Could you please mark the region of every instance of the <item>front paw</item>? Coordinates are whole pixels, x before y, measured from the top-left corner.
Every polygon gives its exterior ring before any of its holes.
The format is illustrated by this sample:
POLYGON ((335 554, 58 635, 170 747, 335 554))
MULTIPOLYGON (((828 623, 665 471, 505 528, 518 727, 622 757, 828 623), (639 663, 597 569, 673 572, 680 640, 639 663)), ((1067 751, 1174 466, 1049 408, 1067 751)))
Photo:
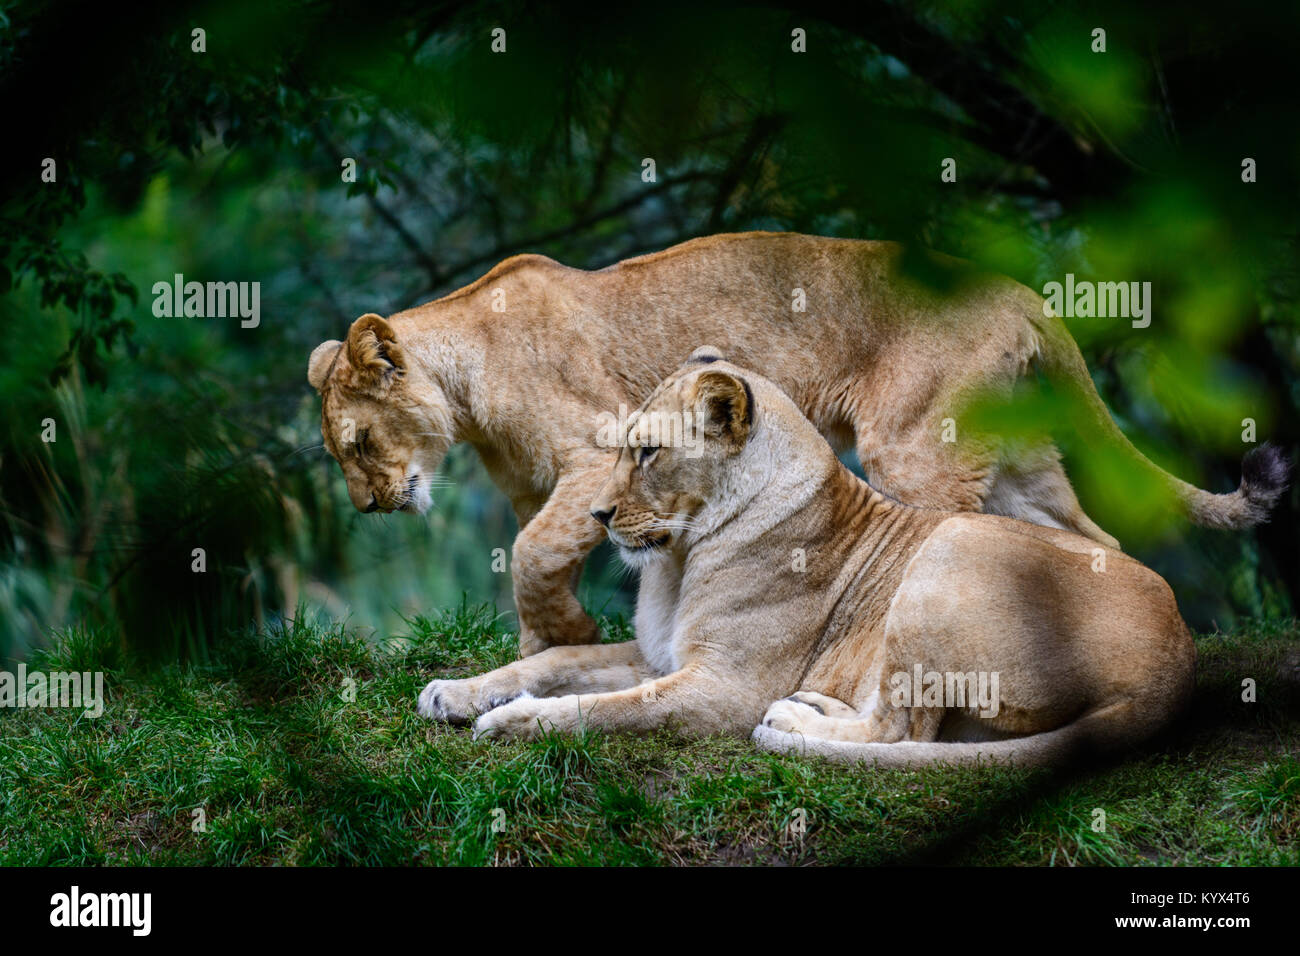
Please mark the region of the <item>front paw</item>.
POLYGON ((484 738, 528 740, 538 739, 553 731, 564 729, 558 716, 563 707, 563 701, 572 700, 576 702, 576 698, 523 698, 484 713, 474 722, 474 739, 484 738))
POLYGON ((804 733, 806 729, 821 713, 815 706, 792 698, 786 698, 775 702, 769 706, 762 720, 763 725, 782 732, 791 733, 804 733))
POLYGON ((468 724, 480 715, 501 706, 516 698, 518 694, 505 693, 500 687, 494 691, 484 680, 475 678, 459 680, 432 680, 420 693, 417 706, 418 713, 428 719, 445 721, 455 724, 468 724))

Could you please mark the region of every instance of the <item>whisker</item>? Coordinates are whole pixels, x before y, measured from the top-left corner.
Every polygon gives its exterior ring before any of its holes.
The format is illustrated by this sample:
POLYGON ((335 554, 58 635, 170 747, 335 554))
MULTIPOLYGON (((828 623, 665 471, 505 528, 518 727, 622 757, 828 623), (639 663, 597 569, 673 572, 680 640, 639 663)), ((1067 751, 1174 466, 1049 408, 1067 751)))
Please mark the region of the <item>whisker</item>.
POLYGON ((656 516, 664 519, 674 519, 689 522, 693 522, 697 519, 693 516, 682 513, 666 513, 658 516, 656 516))
POLYGON ((616 564, 615 579, 615 585, 621 584, 631 578, 637 569, 633 564, 621 560, 616 564))
POLYGON ((687 515, 677 514, 671 514, 664 516, 656 516, 651 523, 652 530, 667 530, 672 529, 676 530, 693 531, 699 529, 695 518, 687 515))

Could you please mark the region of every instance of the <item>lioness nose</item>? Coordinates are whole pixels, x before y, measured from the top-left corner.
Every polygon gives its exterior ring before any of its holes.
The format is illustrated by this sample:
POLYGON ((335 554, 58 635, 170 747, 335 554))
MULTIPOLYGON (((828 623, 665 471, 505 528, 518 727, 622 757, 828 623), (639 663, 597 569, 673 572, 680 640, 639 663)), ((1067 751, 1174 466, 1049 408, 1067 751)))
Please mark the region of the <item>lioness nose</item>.
POLYGON ((372 492, 368 504, 364 510, 365 513, 370 513, 376 511, 378 508, 378 503, 373 493, 372 492))
POLYGON ((616 511, 616 505, 606 510, 594 510, 590 512, 593 517, 604 526, 608 527, 610 522, 616 511))

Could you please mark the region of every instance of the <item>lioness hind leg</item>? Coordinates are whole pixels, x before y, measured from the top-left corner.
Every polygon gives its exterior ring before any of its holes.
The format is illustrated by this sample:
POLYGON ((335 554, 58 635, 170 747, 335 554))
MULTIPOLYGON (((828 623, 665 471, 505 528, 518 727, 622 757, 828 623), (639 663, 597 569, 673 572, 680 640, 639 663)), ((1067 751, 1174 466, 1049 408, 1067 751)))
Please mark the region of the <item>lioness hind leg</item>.
POLYGON ((875 711, 861 716, 849 707, 847 713, 837 709, 837 715, 824 713, 819 704, 811 703, 801 698, 821 698, 821 695, 810 692, 801 692, 770 704, 763 718, 762 725, 783 732, 800 734, 809 738, 845 741, 889 743, 908 738, 914 739, 917 732, 913 727, 907 710, 889 711, 882 713, 875 711))
POLYGON ((1011 467, 1004 464, 995 470, 983 507, 985 512, 1014 518, 1049 527, 1057 527, 1078 533, 1114 550, 1120 550, 1119 542, 1093 522, 1083 510, 1054 449, 1046 448, 1011 467))
POLYGON ((942 440, 943 425, 919 423, 904 433, 883 435, 871 430, 857 430, 856 448, 861 464, 869 482, 880 491, 913 506, 958 511, 980 511, 988 489, 988 468, 981 456, 942 440))
POLYGON ((937 406, 911 417, 875 422, 857 421, 854 428, 857 453, 869 481, 883 492, 915 506, 960 511, 979 511, 1011 517, 1044 526, 1073 531, 1118 551, 1119 542, 1093 522, 1082 509, 1061 464, 1059 452, 1051 442, 1007 444, 995 435, 970 436, 960 432, 953 413, 937 406))
POLYGON ((847 704, 811 691, 802 691, 771 704, 764 716, 762 725, 787 733, 799 733, 811 738, 855 742, 891 743, 901 741, 934 741, 938 736, 947 710, 942 707, 916 707, 896 708, 879 703, 889 698, 882 694, 875 695, 876 704, 867 713, 859 713, 847 704), (831 713, 822 706, 822 700, 831 703, 835 712, 831 713))

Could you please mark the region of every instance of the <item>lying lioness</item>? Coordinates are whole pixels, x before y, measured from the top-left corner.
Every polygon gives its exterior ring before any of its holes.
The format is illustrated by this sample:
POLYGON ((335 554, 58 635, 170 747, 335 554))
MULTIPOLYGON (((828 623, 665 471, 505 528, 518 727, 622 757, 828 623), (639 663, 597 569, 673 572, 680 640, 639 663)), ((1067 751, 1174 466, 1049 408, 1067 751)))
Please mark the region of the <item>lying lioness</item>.
POLYGON ((1135 560, 1079 535, 995 516, 922 510, 891 499, 851 474, 781 388, 702 349, 689 364, 665 380, 629 423, 626 446, 591 508, 625 559, 642 569, 635 642, 551 649, 472 679, 431 682, 420 695, 419 711, 428 717, 475 722, 475 736, 530 737, 549 730, 643 732, 670 725, 691 735, 751 732, 762 747, 895 765, 992 759, 1034 765, 1060 760, 1078 746, 1106 751, 1147 738, 1179 709, 1193 687, 1195 648, 1166 582, 1135 560), (665 433, 683 436, 677 445, 659 444, 665 433))
POLYGON ((619 407, 634 410, 699 341, 713 342, 732 359, 774 380, 834 445, 855 445, 867 477, 877 488, 910 504, 964 511, 985 511, 1073 530, 1111 547, 1117 543, 1082 511, 1050 440, 1014 447, 951 428, 966 396, 985 390, 1008 395, 1018 381, 1042 374, 1072 405, 1072 420, 1061 424, 1098 448, 1116 449, 1169 488, 1176 504, 1198 523, 1238 529, 1263 520, 1277 497, 1280 456, 1262 451, 1249 459, 1238 491, 1217 496, 1175 479, 1140 455, 1112 422, 1070 334, 1035 292, 1005 277, 977 273, 958 260, 934 256, 928 263, 951 288, 944 294, 907 276, 898 244, 767 233, 707 237, 594 272, 572 269, 540 256, 515 256, 460 291, 386 320, 372 313, 355 321, 345 341, 324 342, 311 355, 308 379, 321 392, 323 443, 342 466, 352 501, 359 510, 423 512, 431 504, 431 479, 451 444, 467 441, 477 449, 493 481, 511 498, 521 529, 510 555, 522 653, 599 640, 599 631, 572 594, 586 555, 604 536, 587 507, 615 461, 619 407))

